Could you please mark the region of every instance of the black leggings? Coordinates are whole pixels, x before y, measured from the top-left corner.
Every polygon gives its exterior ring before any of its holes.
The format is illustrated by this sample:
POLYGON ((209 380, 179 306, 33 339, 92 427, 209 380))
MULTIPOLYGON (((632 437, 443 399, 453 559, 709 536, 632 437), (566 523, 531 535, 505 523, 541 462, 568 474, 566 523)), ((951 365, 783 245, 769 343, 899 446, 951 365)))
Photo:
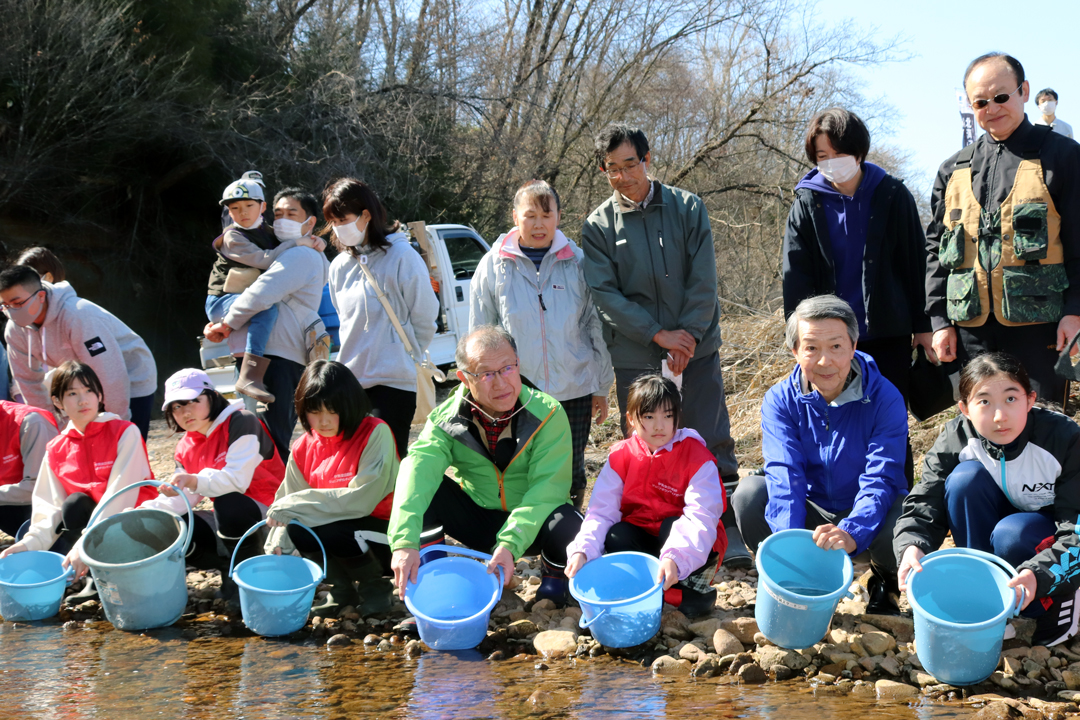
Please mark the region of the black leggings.
POLYGON ((22 525, 30 519, 32 512, 31 505, 0 505, 0 530, 11 537, 15 537, 22 525))
MULTIPOLYGON (((445 476, 424 515, 422 541, 423 546, 442 542, 445 533, 470 548, 484 552, 491 552, 496 544, 496 540, 510 513, 502 510, 480 508, 456 482, 445 476)), ((564 504, 555 508, 541 525, 535 539, 524 554, 529 555, 540 553, 549 564, 561 568, 566 566, 566 548, 577 536, 583 517, 571 504, 564 504)))
POLYGON ((230 553, 235 547, 235 542, 252 526, 262 520, 262 512, 257 503, 249 497, 240 493, 232 492, 212 499, 215 517, 218 527, 217 534, 206 520, 196 515, 193 528, 192 543, 187 556, 187 563, 202 570, 213 569, 225 570, 228 566, 229 559, 222 559, 218 551, 218 538, 222 540, 230 553))
POLYGON ((394 437, 399 458, 404 459, 407 453, 408 443, 412 420, 415 413, 417 395, 415 391, 409 392, 383 385, 377 385, 365 389, 373 407, 372 415, 381 419, 389 425, 394 437))
MULTIPOLYGON (((391 573, 390 563, 391 553, 386 535, 389 521, 368 516, 360 518, 350 518, 310 528, 316 534, 330 556, 340 558, 355 558, 365 553, 357 541, 357 533, 361 533, 365 543, 383 567, 384 573, 391 573)), ((320 554, 319 544, 306 529, 294 525, 287 525, 287 531, 294 546, 304 554, 320 554)))
POLYGON ((50 550, 62 554, 66 555, 80 538, 88 523, 97 503, 88 495, 84 493, 73 493, 68 496, 61 505, 61 524, 58 529, 60 533, 50 550))

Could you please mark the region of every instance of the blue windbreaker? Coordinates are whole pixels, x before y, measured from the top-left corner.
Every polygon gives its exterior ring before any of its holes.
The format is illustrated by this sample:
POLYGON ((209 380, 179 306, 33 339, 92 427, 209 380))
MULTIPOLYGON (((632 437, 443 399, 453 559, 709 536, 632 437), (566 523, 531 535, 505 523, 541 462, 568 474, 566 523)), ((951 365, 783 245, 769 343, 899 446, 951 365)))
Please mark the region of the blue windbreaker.
POLYGON ((836 525, 851 535, 857 545, 856 554, 865 550, 877 533, 881 523, 895 500, 908 492, 904 469, 908 428, 906 407, 898 390, 880 374, 872 358, 856 350, 854 363, 858 363, 860 375, 831 405, 816 391, 802 393, 802 373, 798 365, 789 376, 769 389, 762 407, 763 454, 769 499, 765 517, 773 531, 804 527, 807 499, 830 513, 852 512, 836 525))

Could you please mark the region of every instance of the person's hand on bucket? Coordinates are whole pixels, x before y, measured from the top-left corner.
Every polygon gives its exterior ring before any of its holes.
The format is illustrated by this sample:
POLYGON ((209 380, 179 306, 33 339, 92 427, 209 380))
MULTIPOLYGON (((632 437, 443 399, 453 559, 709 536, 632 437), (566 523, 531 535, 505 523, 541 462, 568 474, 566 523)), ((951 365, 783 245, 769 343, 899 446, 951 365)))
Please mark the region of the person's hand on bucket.
POLYGON ((178 495, 180 490, 186 490, 192 492, 196 492, 198 479, 195 475, 187 473, 175 472, 168 482, 159 486, 159 492, 168 497, 174 497, 178 495))
POLYGON ((857 548, 857 544, 850 534, 833 524, 825 524, 817 527, 813 532, 813 541, 820 547, 826 550, 837 549, 841 549, 850 554, 854 552, 857 548))
POLYGON ((28 549, 25 544, 21 542, 18 542, 10 546, 0 553, 0 560, 12 554, 28 551, 28 549))
POLYGON ((1037 580, 1032 571, 1028 569, 1024 569, 1019 572, 1017 576, 1008 581, 1007 586, 1011 587, 1016 589, 1018 599, 1020 599, 1020 588, 1024 588, 1024 595, 1020 609, 1025 609, 1031 602, 1034 599, 1037 587, 1037 580))
POLYGON ((420 565, 419 550, 411 548, 401 548, 393 552, 391 565, 394 575, 394 582, 397 588, 397 594, 402 601, 405 597, 407 582, 417 582, 418 570, 420 565))
POLYGON ((679 573, 677 565, 673 559, 669 558, 663 558, 660 563, 660 567, 657 578, 657 582, 662 582, 664 590, 670 589, 679 579, 679 573))
POLYGON ((908 587, 907 582, 910 572, 922 572, 922 566, 920 561, 925 555, 924 551, 913 545, 909 545, 904 552, 898 570, 898 586, 901 591, 907 591, 908 587))
POLYGON ((507 548, 501 546, 496 549, 487 565, 487 573, 494 573, 497 567, 503 567, 504 585, 509 586, 514 573, 515 567, 513 555, 507 548))
POLYGON ((588 562, 585 554, 580 552, 576 552, 568 558, 567 564, 564 572, 567 577, 570 578, 574 577, 581 568, 588 562))
POLYGON ((66 568, 71 566, 74 570, 74 579, 77 580, 85 576, 88 572, 88 568, 82 560, 79 551, 78 545, 69 551, 62 563, 62 567, 66 568))

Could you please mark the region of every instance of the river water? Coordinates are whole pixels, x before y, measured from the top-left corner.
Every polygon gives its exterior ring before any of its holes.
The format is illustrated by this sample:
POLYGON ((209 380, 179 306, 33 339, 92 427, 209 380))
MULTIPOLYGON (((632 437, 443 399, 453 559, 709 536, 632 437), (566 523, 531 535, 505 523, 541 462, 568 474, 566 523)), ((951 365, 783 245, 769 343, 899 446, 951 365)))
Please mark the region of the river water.
POLYGON ((102 620, 63 630, 58 623, 0 624, 0 718, 127 719, 163 718, 193 720, 297 718, 327 720, 351 718, 455 719, 478 718, 774 718, 778 720, 862 720, 870 713, 876 720, 966 717, 973 711, 960 705, 892 705, 856 695, 819 697, 801 681, 740 687, 729 678, 652 678, 647 669, 627 660, 608 657, 551 661, 546 669, 533 657, 491 662, 474 651, 453 654, 432 652, 408 659, 401 650, 382 652, 359 644, 333 649, 316 640, 298 641, 216 636, 211 625, 184 624, 139 634, 123 633, 102 620))

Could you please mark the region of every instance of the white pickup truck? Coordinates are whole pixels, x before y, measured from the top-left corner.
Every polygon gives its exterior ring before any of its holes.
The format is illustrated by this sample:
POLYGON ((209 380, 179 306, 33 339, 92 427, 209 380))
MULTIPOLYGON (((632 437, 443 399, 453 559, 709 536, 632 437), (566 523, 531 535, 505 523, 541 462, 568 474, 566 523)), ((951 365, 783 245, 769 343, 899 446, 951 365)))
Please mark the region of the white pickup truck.
MULTIPOLYGON (((422 221, 408 224, 412 244, 424 259, 433 278, 438 281, 440 304, 437 332, 429 349, 433 362, 445 370, 453 365, 456 346, 459 336, 468 330, 471 279, 481 259, 489 249, 488 243, 471 227, 454 224, 425 225, 422 221)), ((234 396, 235 368, 226 343, 212 343, 201 337, 201 363, 219 391, 230 397, 234 396)), ((336 359, 338 350, 334 346, 332 356, 336 359)))

